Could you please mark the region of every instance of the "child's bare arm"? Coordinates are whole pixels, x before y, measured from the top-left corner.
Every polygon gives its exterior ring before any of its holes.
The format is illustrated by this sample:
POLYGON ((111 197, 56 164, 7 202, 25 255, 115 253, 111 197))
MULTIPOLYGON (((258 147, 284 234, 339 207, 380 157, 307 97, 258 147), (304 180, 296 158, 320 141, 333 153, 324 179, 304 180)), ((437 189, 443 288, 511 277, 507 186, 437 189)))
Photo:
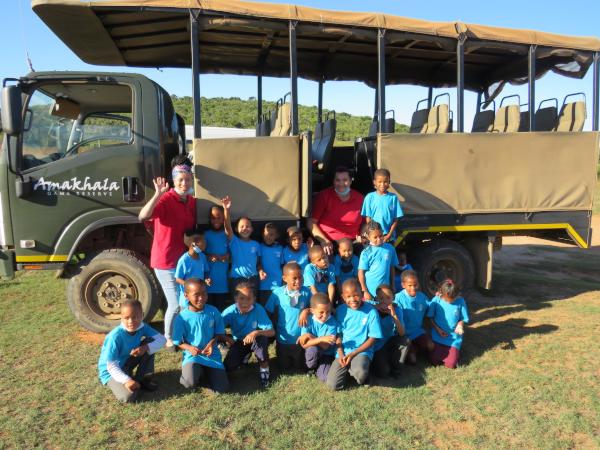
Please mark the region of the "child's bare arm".
POLYGON ((308 324, 308 320, 310 313, 310 308, 304 308, 300 313, 298 323, 299 326, 302 327, 306 326, 308 324))
POLYGON ((316 285, 312 284, 309 288, 312 294, 314 295, 318 293, 318 291, 316 287, 316 285))
POLYGON ((213 352, 213 348, 217 340, 219 340, 223 342, 226 342, 225 335, 215 335, 207 344, 201 351, 201 354, 209 357, 211 356, 213 352))
POLYGON ((184 342, 184 343, 179 344, 178 347, 182 350, 188 351, 192 356, 197 356, 201 354, 201 350, 197 347, 191 345, 184 342))
POLYGON ((229 240, 231 240, 234 234, 231 222, 230 210, 232 202, 229 196, 224 197, 221 201, 224 211, 224 225, 225 233, 229 240))
POLYGON ((331 303, 333 305, 335 298, 335 291, 336 291, 334 283, 329 283, 328 286, 328 296, 331 303))
POLYGON ((392 223, 389 230, 388 234, 386 235, 384 240, 387 242, 391 239, 394 234, 398 224, 398 219, 395 219, 392 223))
POLYGON ((180 278, 175 278, 175 280, 178 284, 183 285, 185 285, 185 280, 184 280, 180 278))
POLYGON ((403 336, 405 334, 405 330, 396 313, 396 311, 394 307, 394 304, 389 304, 388 307, 390 315, 392 318, 399 336, 403 336))
POLYGON ((365 271, 364 269, 359 269, 358 272, 358 279, 362 290, 364 295, 364 299, 368 300, 372 300, 372 297, 369 292, 366 286, 366 282, 365 271))
POLYGON ((266 279, 268 275, 264 270, 263 267, 262 262, 260 257, 257 257, 257 269, 260 281, 261 280, 262 281, 266 279))
POLYGON ((377 338, 369 337, 364 343, 352 352, 347 355, 346 356, 347 364, 357 355, 365 351, 375 344, 377 338))

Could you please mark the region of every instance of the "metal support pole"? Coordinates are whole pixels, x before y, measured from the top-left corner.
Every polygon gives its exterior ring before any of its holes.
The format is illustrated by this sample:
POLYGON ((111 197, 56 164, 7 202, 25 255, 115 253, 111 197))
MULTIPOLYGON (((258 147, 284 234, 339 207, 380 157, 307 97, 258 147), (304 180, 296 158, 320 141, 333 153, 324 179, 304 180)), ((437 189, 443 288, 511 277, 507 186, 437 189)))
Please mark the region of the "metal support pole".
POLYGON ((318 114, 317 118, 317 122, 320 123, 322 122, 323 102, 323 82, 321 79, 318 83, 318 110, 317 114, 318 114))
POLYGON ((464 45, 467 35, 461 34, 458 39, 457 46, 457 131, 462 133, 464 130, 464 45))
POLYGON ((261 122, 263 113, 262 108, 263 99, 262 96, 262 76, 258 74, 257 79, 257 124, 261 122))
POLYGON ((201 107, 200 84, 199 38, 199 25, 197 17, 194 16, 194 12, 190 11, 190 30, 191 52, 192 74, 193 107, 194 113, 194 139, 201 138, 201 107))
POLYGON ((593 94, 592 117, 592 127, 593 131, 599 131, 599 122, 600 92, 600 52, 595 52, 593 59, 594 63, 593 72, 593 94))
POLYGON ((378 114, 378 90, 379 89, 375 88, 374 97, 374 111, 373 115, 374 119, 376 119, 378 114))
POLYGON ((431 109, 433 100, 433 88, 429 86, 428 90, 427 105, 428 109, 431 109))
POLYGON ((385 85, 386 81, 385 70, 385 29, 378 29, 378 83, 377 95, 378 103, 377 107, 378 111, 378 129, 379 133, 383 133, 385 116, 385 85))
POLYGON ((478 114, 481 110, 481 107, 482 91, 478 91, 477 96, 477 107, 476 111, 478 114))
POLYGON ((297 78, 298 77, 297 70, 297 58, 296 35, 296 23, 290 20, 289 25, 289 45, 290 67, 291 93, 291 109, 292 135, 299 135, 298 110, 298 101, 297 78))
POLYGON ((528 93, 529 115, 529 129, 532 133, 536 129, 535 118, 536 105, 535 100, 535 89, 536 67, 536 50, 537 46, 533 45, 530 45, 528 55, 528 93))

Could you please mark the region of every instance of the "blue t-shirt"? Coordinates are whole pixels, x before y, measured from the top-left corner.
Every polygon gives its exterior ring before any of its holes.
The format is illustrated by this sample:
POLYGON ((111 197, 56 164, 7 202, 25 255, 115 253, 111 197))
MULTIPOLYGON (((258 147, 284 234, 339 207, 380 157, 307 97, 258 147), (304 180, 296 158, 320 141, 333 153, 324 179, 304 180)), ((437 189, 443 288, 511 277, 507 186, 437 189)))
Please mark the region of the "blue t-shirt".
POLYGON ((328 286, 331 284, 335 285, 336 278, 334 271, 331 267, 325 269, 321 269, 311 263, 304 268, 304 286, 309 287, 314 285, 318 292, 328 294, 328 286))
MULTIPOLYGON (((381 339, 383 336, 378 313, 374 307, 367 303, 363 303, 359 309, 355 310, 350 308, 344 304, 337 308, 336 313, 336 319, 339 325, 339 331, 342 335, 342 346, 345 356, 358 348, 369 338, 381 339)), ((374 346, 370 346, 365 352, 362 353, 372 360, 374 352, 374 346)), ((336 352, 336 358, 340 356, 336 352)))
POLYGON ((253 309, 244 314, 240 312, 236 304, 231 305, 224 310, 222 315, 224 326, 229 326, 234 340, 242 340, 251 332, 257 330, 269 330, 273 328, 270 320, 265 310, 260 304, 257 303, 253 305, 253 309))
MULTIPOLYGON (((190 278, 197 278, 203 280, 209 276, 209 267, 208 262, 204 253, 197 254, 199 258, 195 259, 186 252, 179 258, 174 274, 175 278, 186 280, 190 278)), ((178 283, 179 301, 180 306, 184 308, 188 306, 188 302, 184 295, 184 286, 179 284, 178 283)))
POLYGON ((257 267, 258 259, 260 256, 260 245, 257 241, 251 240, 245 241, 234 235, 230 241, 231 261, 231 278, 249 278, 258 275, 257 267))
POLYGON ((306 243, 303 243, 298 251, 291 249, 289 245, 284 247, 282 257, 282 266, 289 262, 295 262, 300 265, 301 269, 303 270, 309 262, 308 255, 308 247, 306 243))
MULTIPOLYGON (((389 339, 398 333, 397 327, 395 322, 392 317, 389 313, 382 313, 378 310, 383 338, 377 340, 376 344, 374 346, 374 350, 377 351, 381 349, 386 344, 389 339)), ((392 303, 394 307, 396 315, 398 319, 404 328, 403 314, 401 309, 397 304, 392 303)), ((370 304, 374 306, 378 304, 377 301, 367 300, 365 302, 370 304)))
MULTIPOLYGON (((211 284, 212 285, 207 287, 207 293, 212 293, 219 294, 228 292, 228 276, 229 262, 218 261, 212 262, 209 261, 211 284)), ((215 255, 223 255, 229 252, 229 241, 224 231, 222 230, 217 231, 213 230, 209 230, 204 233, 206 244, 206 254, 215 255)))
POLYGON ((286 344, 296 344, 297 339, 301 334, 301 329, 298 323, 299 316, 302 310, 310 306, 311 291, 304 286, 298 291, 299 295, 296 302, 288 293, 287 286, 281 286, 274 290, 268 300, 265 309, 271 314, 277 313, 276 334, 276 338, 279 343, 286 344))
POLYGON ((266 280, 261 280, 259 288, 261 290, 272 290, 282 285, 282 269, 281 264, 283 248, 280 244, 274 244, 269 246, 261 242, 260 246, 261 262, 263 270, 266 272, 267 276, 266 280))
POLYGON ((119 366, 122 370, 125 363, 130 356, 130 352, 135 348, 139 347, 144 338, 158 335, 159 333, 147 324, 142 323, 141 327, 133 333, 129 333, 121 324, 113 329, 105 338, 98 363, 98 367, 99 377, 103 385, 107 384, 111 377, 106 364, 111 361, 118 361, 119 366))
POLYGON ((365 196, 361 212, 361 216, 368 217, 377 222, 381 225, 384 234, 388 233, 393 222, 404 215, 398 198, 395 194, 388 192, 382 195, 374 191, 365 196))
POLYGON ((466 303, 463 297, 456 298, 452 303, 447 302, 437 296, 431 300, 427 313, 427 317, 432 317, 436 325, 449 335, 445 337, 441 336, 433 326, 431 331, 432 340, 440 344, 460 349, 463 341, 463 336, 456 333, 454 331, 459 321, 466 323, 470 322, 466 303))
POLYGON ((425 333, 423 326, 423 320, 428 310, 429 302, 427 296, 420 291, 417 291, 416 297, 409 296, 405 289, 395 295, 394 301, 402 310, 406 336, 412 340, 425 333))
POLYGON ((387 243, 385 243, 380 246, 374 246, 370 245, 363 250, 360 256, 358 269, 365 270, 365 276, 367 288, 371 296, 375 297, 377 288, 382 284, 390 284, 390 271, 392 267, 398 264, 398 259, 394 247, 387 243))
MULTIPOLYGON (((320 337, 333 335, 337 337, 338 333, 338 323, 332 314, 326 321, 322 323, 317 320, 311 315, 306 326, 301 328, 301 336, 308 333, 316 337, 320 337)), ((336 345, 334 344, 322 352, 323 354, 333 356, 336 354, 336 345)))
MULTIPOLYGON (((181 311, 175 318, 173 323, 172 340, 175 345, 186 343, 202 350, 208 343, 212 339, 217 335, 225 335, 225 330, 222 318, 217 308, 213 307, 212 305, 206 304, 202 311, 196 312, 191 311, 189 307, 181 311)), ((183 352, 183 357, 182 366, 191 363, 197 363, 207 367, 223 369, 222 357, 216 342, 214 343, 212 353, 210 357, 203 355, 193 356, 187 350, 183 352)))
POLYGON ((355 255, 351 256, 350 260, 343 259, 340 255, 336 255, 333 264, 336 276, 339 283, 341 284, 348 279, 353 278, 357 278, 358 274, 358 268, 359 258, 355 255))

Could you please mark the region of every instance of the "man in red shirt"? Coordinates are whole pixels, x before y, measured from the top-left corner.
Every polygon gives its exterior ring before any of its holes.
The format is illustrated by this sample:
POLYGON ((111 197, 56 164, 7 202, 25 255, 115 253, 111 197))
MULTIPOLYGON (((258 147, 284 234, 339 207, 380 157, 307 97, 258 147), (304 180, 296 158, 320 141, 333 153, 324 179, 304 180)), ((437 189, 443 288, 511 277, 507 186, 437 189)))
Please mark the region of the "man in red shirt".
POLYGON ((348 238, 354 241, 359 235, 362 221, 361 210, 364 197, 361 193, 350 188, 352 182, 349 171, 346 167, 339 167, 335 170, 333 186, 318 193, 314 200, 312 216, 307 223, 309 231, 319 240, 325 251, 330 256, 333 252, 333 241, 337 241, 342 238, 348 238))

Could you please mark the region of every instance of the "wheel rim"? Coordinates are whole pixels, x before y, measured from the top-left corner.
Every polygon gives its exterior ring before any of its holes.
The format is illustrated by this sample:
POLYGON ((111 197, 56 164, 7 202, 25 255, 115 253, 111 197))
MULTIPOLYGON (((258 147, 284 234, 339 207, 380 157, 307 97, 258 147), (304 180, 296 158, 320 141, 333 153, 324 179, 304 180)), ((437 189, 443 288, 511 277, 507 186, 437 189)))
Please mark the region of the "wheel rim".
POLYGON ((462 285, 463 277, 464 279, 463 269, 459 262, 452 258, 442 258, 444 259, 439 259, 433 262, 426 273, 425 282, 425 289, 432 294, 436 293, 440 284, 440 283, 449 278, 459 285, 462 285))
POLYGON ((90 310, 106 319, 115 320, 120 318, 120 311, 121 303, 128 299, 138 299, 138 291, 134 282, 128 277, 120 273, 106 270, 96 273, 89 279, 85 286, 85 300, 90 310))

